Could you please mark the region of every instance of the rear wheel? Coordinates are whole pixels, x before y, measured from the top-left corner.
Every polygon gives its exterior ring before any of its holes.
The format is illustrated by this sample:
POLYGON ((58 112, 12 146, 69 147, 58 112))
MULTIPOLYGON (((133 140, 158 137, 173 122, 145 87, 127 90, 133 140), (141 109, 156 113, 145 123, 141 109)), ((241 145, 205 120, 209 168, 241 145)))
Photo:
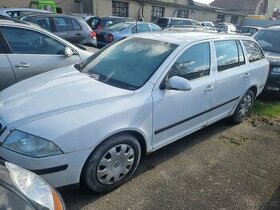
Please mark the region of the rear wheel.
POLYGON ((248 90, 244 95, 236 108, 236 109, 232 117, 232 121, 237 124, 240 123, 245 119, 253 104, 254 98, 254 94, 252 90, 248 90))
POLYGON ((132 176, 138 165, 140 159, 141 153, 141 148, 139 143, 135 137, 131 135, 125 134, 121 134, 123 135, 114 136, 98 146, 96 150, 92 154, 86 164, 84 170, 84 180, 87 186, 94 191, 99 192, 105 192, 110 191, 120 186, 127 181, 132 176))

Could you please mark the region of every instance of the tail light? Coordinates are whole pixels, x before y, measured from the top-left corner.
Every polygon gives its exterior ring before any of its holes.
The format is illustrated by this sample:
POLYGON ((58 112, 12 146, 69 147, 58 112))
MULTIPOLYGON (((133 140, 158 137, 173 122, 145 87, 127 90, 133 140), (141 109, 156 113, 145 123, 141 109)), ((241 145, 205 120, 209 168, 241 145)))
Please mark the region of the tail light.
POLYGON ((91 34, 92 39, 96 39, 96 32, 92 31, 90 31, 90 36, 91 34))
POLYGON ((113 42, 114 38, 114 36, 113 35, 109 33, 106 37, 106 41, 109 42, 113 42))

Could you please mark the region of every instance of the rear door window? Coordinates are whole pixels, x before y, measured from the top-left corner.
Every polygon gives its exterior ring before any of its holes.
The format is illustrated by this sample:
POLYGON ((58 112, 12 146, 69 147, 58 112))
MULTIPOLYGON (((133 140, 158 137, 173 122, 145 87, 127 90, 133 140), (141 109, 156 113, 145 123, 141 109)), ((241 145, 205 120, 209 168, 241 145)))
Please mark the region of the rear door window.
POLYGON ((56 29, 57 32, 68 31, 73 31, 74 29, 72 22, 73 21, 69 18, 55 17, 54 20, 55 25, 56 29))
POLYGON ((151 31, 161 31, 162 30, 159 26, 152 24, 150 24, 151 31))
POLYGON ((217 63, 218 71, 222 71, 233 68, 239 66, 239 59, 237 46, 236 41, 232 40, 229 40, 225 41, 214 41, 216 53, 217 59, 217 63))
POLYGON ((254 62, 265 58, 264 54, 260 48, 255 42, 247 40, 244 40, 242 41, 245 47, 250 64, 252 62, 254 62))
POLYGON ((28 20, 29 21, 40 26, 41 27, 49 31, 51 31, 51 29, 50 18, 46 17, 41 17, 39 18, 28 20))
POLYGON ((150 29, 148 25, 149 24, 139 24, 138 27, 138 32, 146 32, 150 31, 150 29))

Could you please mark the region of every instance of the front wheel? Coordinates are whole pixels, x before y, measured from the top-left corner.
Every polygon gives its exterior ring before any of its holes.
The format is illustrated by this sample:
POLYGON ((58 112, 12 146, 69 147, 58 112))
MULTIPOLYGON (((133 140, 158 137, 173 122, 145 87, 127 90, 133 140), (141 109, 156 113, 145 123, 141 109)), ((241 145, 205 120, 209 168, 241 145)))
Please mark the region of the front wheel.
POLYGON ((232 117, 232 121, 236 124, 240 123, 245 119, 253 104, 254 98, 254 94, 252 90, 248 90, 244 95, 236 108, 236 109, 232 117))
POLYGON ((100 144, 94 151, 85 165, 84 170, 84 180, 87 186, 94 191, 99 192, 107 192, 112 190, 120 186, 124 183, 130 179, 137 167, 141 156, 141 148, 139 143, 135 137, 131 135, 125 134, 115 136, 100 144))

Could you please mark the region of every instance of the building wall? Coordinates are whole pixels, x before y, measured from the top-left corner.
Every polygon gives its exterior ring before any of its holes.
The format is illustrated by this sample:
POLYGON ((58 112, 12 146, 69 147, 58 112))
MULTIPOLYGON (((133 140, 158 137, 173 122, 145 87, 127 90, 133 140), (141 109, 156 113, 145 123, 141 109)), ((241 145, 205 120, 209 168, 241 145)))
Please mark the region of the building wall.
MULTIPOLYGON (((75 0, 56 0, 57 4, 57 7, 61 7, 63 13, 77 13, 81 11, 80 8, 80 3, 76 2, 73 1, 75 0)), ((29 7, 29 4, 30 0, 0 0, 0 7, 29 7)))
MULTIPOLYGON (((160 4, 158 5, 155 3, 145 3, 144 9, 143 13, 145 22, 146 21, 152 21, 152 7, 155 6, 161 6, 165 8, 164 11, 164 16, 169 17, 177 17, 177 12, 179 9, 184 10, 188 10, 189 12, 189 17, 187 18, 193 19, 199 21, 211 21, 216 22, 218 13, 214 11, 200 10, 195 10, 186 8, 188 0, 162 0, 160 4), (175 3, 178 5, 174 5, 170 6, 170 4, 164 5, 163 6, 162 2, 175 3)), ((93 15, 105 16, 109 16, 112 15, 112 0, 92 0, 93 2, 93 15)), ((138 20, 139 17, 138 12, 140 7, 141 7, 139 3, 137 1, 133 0, 117 0, 117 1, 129 3, 129 5, 128 16, 138 20)), ((225 14, 225 20, 223 21, 230 22, 231 22, 231 17, 233 16, 225 14)), ((243 18, 239 17, 238 22, 243 18)))

